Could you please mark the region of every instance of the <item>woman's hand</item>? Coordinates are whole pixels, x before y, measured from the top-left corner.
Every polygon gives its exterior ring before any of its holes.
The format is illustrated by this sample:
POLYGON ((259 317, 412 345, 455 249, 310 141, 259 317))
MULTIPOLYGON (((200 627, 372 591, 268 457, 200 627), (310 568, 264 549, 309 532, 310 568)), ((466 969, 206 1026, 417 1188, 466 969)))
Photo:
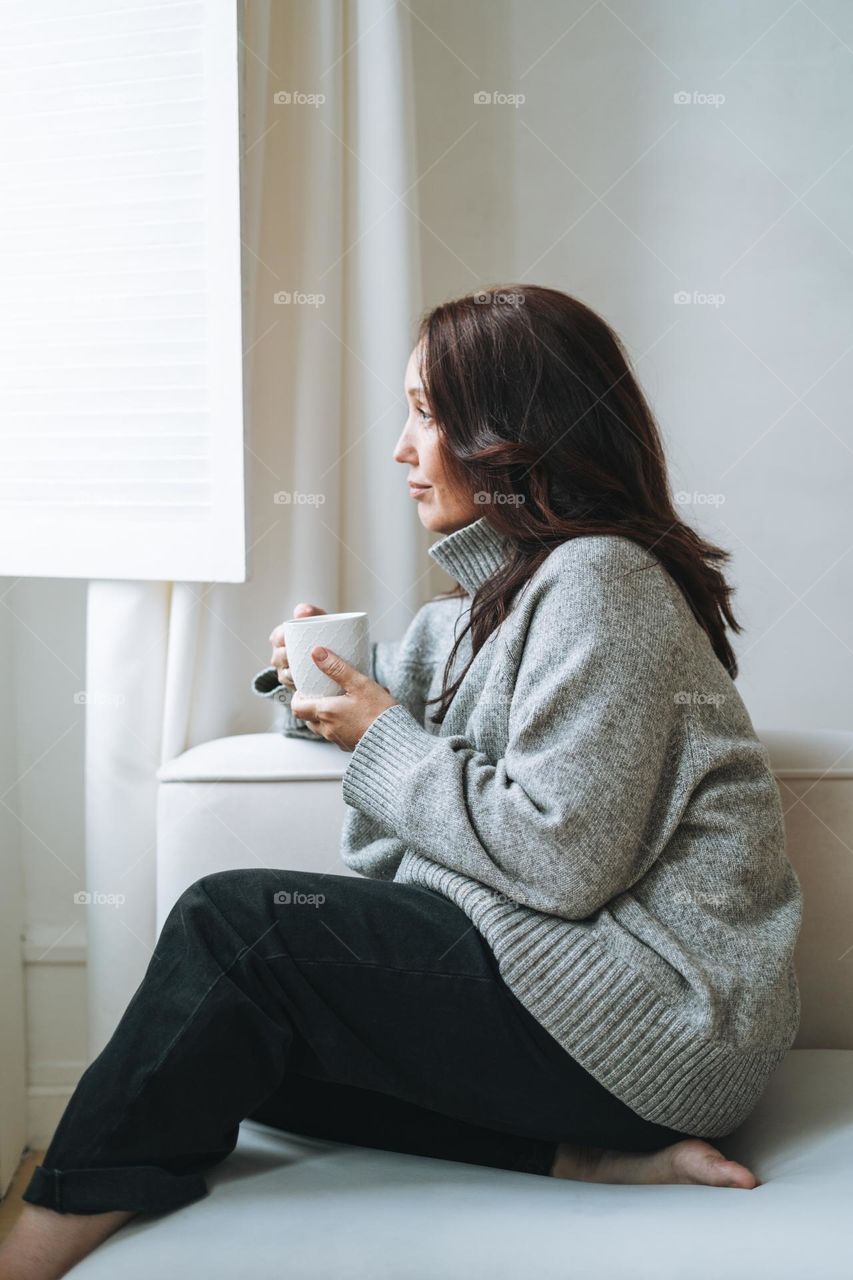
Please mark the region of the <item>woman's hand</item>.
POLYGON ((291 701, 291 711, 294 716, 305 720, 316 733, 347 751, 351 751, 375 719, 385 710, 397 702, 387 689, 357 670, 337 654, 318 645, 312 648, 311 655, 316 666, 344 689, 344 693, 328 697, 312 698, 295 693, 291 701))
MULTIPOLYGON (((272 630, 269 639, 273 647, 271 664, 278 669, 278 682, 292 689, 296 689, 287 657, 284 636, 284 623, 272 630)), ((295 608, 293 612, 293 618, 300 618, 326 614, 326 610, 310 604, 300 603, 295 608)))

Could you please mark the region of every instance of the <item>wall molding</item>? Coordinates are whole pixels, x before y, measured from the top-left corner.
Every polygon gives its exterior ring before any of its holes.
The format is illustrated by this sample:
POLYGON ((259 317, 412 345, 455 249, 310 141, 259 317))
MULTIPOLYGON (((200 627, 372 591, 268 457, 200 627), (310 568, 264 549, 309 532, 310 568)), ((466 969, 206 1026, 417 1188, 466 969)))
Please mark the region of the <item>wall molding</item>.
POLYGON ((86 964, 87 958, 87 944, 85 930, 82 921, 75 921, 71 926, 47 923, 34 923, 27 927, 22 939, 22 957, 25 965, 86 964))
POLYGON ((21 950, 27 996, 26 1007, 28 1051, 26 1100, 28 1145, 32 1149, 45 1149, 87 1064, 82 1058, 86 1039, 86 1005, 85 974, 87 959, 87 942, 83 920, 75 920, 71 925, 46 922, 32 922, 21 937, 21 950))

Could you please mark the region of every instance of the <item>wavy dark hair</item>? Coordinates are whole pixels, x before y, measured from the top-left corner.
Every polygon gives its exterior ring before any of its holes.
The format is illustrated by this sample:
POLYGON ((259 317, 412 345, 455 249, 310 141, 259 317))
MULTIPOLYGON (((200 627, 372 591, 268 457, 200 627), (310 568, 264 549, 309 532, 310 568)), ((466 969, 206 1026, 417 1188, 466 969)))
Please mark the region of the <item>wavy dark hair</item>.
POLYGON ((730 605, 732 590, 718 567, 731 553, 702 539, 677 513, 670 490, 661 435, 619 337, 598 314, 573 297, 555 289, 524 284, 501 286, 443 303, 428 312, 419 323, 417 343, 420 377, 429 403, 448 477, 471 495, 489 494, 481 513, 492 528, 510 539, 511 553, 506 564, 475 592, 467 621, 448 658, 433 723, 441 723, 475 655, 507 614, 511 599, 557 545, 580 536, 610 534, 629 537, 656 557, 673 577, 732 680, 739 670, 725 631, 741 632, 730 605), (458 647, 470 629, 472 657, 453 683, 448 683, 458 647))

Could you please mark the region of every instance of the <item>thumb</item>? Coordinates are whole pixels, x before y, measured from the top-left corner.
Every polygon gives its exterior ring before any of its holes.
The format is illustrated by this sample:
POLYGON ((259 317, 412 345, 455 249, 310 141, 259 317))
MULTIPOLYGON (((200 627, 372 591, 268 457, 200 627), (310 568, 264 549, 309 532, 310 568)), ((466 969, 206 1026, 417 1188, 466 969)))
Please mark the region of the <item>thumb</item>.
POLYGON ((312 659, 321 670, 342 687, 351 684, 361 676, 359 672, 349 663, 339 655, 324 647, 317 645, 312 648, 311 653, 312 659))

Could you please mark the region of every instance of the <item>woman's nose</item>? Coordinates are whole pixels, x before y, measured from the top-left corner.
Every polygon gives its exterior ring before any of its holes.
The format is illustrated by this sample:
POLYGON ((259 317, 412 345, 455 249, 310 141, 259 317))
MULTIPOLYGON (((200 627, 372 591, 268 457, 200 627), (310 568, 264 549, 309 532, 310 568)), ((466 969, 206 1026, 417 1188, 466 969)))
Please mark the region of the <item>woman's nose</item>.
POLYGON ((393 454, 393 460, 399 463, 404 464, 417 465, 417 453, 410 441, 406 439, 405 432, 397 442, 393 454))

